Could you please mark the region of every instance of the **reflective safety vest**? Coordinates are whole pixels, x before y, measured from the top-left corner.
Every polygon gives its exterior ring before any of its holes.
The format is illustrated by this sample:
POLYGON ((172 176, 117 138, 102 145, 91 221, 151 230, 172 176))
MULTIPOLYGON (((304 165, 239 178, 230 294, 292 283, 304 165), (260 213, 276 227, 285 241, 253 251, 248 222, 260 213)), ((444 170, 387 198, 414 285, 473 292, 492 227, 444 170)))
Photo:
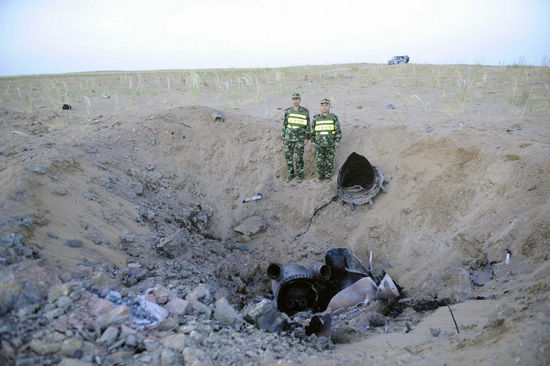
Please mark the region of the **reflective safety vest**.
MULTIPOLYGON (((332 118, 328 119, 324 119, 316 120, 315 125, 314 131, 316 136, 323 135, 333 135, 336 133, 334 120, 332 118)), ((323 118, 327 118, 325 117, 320 117, 323 118)))
POLYGON ((305 128, 307 125, 307 115, 294 112, 290 112, 287 117, 287 128, 296 129, 301 128, 305 128))

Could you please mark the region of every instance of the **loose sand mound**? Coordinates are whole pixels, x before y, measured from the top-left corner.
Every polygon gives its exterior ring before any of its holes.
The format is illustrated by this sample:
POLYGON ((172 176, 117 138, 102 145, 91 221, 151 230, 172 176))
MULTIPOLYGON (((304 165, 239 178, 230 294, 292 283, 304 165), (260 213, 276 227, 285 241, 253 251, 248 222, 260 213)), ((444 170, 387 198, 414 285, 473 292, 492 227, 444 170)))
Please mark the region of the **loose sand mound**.
MULTIPOLYGON (((442 362, 497 364, 544 364, 548 359, 548 285, 548 244, 550 236, 549 130, 548 123, 550 72, 545 68, 442 67, 405 65, 390 69, 365 65, 234 72, 59 76, 46 81, 21 78, 0 80, 4 92, 1 118, 0 181, 0 234, 23 233, 25 245, 38 249, 48 264, 70 272, 80 264, 93 263, 113 278, 138 291, 172 279, 180 288, 206 282, 215 289, 224 288, 230 301, 239 309, 253 296, 266 296, 269 287, 265 270, 269 262, 311 264, 322 261, 325 249, 342 246, 351 248, 365 262, 373 251, 375 271, 387 271, 403 289, 406 297, 418 299, 446 299, 453 304, 476 298, 492 299, 457 305, 457 317, 465 332, 434 341, 425 330, 442 320, 442 309, 411 334, 368 338, 357 346, 338 347, 322 357, 329 363, 363 363, 365 348, 380 364, 442 362), (303 184, 287 184, 280 134, 282 111, 294 89, 303 92, 303 104, 316 114, 320 97, 332 97, 334 111, 341 119, 344 136, 335 160, 338 168, 353 151, 366 157, 389 178, 388 193, 377 195, 373 209, 331 203, 313 217, 310 229, 302 236, 315 210, 335 197, 336 182, 315 183, 314 148, 306 146, 306 176, 303 184), (62 100, 73 104, 73 110, 60 111, 58 99, 47 98, 60 79, 82 91, 81 99, 62 100), (488 323, 487 316, 505 302, 514 309, 504 324, 488 323), (250 216, 260 221, 246 236, 232 230, 250 216), (137 280, 129 280, 128 264, 137 263, 150 270, 137 280), (171 246, 182 229, 188 248, 179 253, 171 246), (217 110, 223 112, 226 121, 213 119, 217 110), (259 192, 262 200, 242 203, 259 192), (504 263, 508 249, 512 253, 510 265, 504 263), (181 272, 179 277, 170 277, 169 272, 181 272), (17 89, 29 97, 17 97, 17 89), (139 84, 126 84, 135 77, 139 84)), ((288 358, 307 365, 312 359, 288 358)))

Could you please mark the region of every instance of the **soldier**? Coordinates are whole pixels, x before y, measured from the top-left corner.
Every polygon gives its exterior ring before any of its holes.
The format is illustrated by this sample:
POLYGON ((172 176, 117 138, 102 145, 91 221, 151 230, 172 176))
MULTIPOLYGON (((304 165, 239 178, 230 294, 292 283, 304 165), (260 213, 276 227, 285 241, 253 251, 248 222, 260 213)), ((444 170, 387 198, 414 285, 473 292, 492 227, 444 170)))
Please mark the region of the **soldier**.
POLYGON ((340 142, 342 135, 340 125, 337 116, 330 112, 330 101, 326 98, 321 101, 321 114, 316 114, 313 118, 311 129, 312 143, 316 148, 316 158, 318 175, 320 181, 325 179, 329 182, 333 172, 334 164, 335 149, 339 147, 340 142))
POLYGON ((288 171, 288 183, 296 176, 299 184, 303 181, 304 171, 304 147, 308 142, 310 131, 310 121, 308 109, 300 106, 301 98, 299 93, 292 94, 292 106, 285 110, 284 121, 281 133, 281 139, 284 146, 286 160, 288 171), (294 152, 296 155, 296 169, 294 169, 293 158, 294 152))

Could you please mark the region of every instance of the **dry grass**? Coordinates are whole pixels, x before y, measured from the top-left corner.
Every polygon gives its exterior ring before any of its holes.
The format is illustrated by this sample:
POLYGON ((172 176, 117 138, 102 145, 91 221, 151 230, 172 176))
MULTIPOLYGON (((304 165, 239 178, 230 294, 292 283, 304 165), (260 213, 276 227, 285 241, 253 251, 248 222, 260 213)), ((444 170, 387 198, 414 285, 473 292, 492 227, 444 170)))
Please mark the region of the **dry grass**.
POLYGON ((445 111, 450 116, 468 112, 484 93, 491 92, 509 106, 511 114, 522 118, 534 111, 547 110, 550 104, 550 72, 548 67, 509 66, 423 65, 385 65, 354 64, 350 65, 306 66, 271 69, 237 69, 181 70, 132 72, 108 72, 29 76, 0 78, 0 102, 5 105, 14 104, 27 111, 45 107, 52 111, 58 110, 61 104, 83 105, 89 115, 93 115, 95 99, 113 97, 113 113, 142 104, 145 98, 162 95, 180 95, 184 101, 194 101, 204 96, 215 96, 226 104, 235 106, 252 103, 262 103, 290 90, 299 90, 312 94, 320 94, 342 100, 350 97, 351 86, 366 90, 387 86, 395 92, 395 98, 403 105, 420 104, 424 109, 437 108, 445 111))

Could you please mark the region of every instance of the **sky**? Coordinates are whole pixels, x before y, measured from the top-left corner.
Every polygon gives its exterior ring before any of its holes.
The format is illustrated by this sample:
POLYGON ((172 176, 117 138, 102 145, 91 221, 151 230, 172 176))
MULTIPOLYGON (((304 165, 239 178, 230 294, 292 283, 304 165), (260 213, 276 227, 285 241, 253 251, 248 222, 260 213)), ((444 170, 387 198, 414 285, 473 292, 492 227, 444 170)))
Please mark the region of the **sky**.
POLYGON ((437 64, 477 64, 496 65, 521 64, 550 66, 550 0, 392 0, 307 0, 301 1, 221 0, 0 0, 0 76, 91 71, 272 67, 345 63, 383 63, 395 55, 409 55, 411 62, 437 64))

